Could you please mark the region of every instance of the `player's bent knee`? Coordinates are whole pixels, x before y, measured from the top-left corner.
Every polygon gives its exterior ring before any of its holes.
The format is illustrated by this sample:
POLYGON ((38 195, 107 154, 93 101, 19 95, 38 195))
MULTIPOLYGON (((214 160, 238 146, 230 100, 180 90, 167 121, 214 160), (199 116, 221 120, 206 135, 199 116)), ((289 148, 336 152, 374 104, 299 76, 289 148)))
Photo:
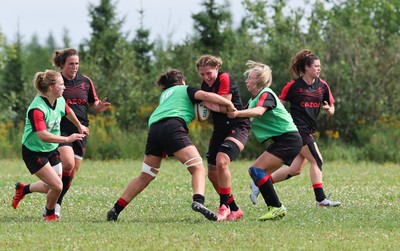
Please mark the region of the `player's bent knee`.
POLYGON ((203 164, 202 158, 198 156, 193 158, 192 158, 188 160, 185 163, 184 161, 184 166, 187 168, 194 166, 203 164))
POLYGON ((266 173, 264 170, 258 168, 250 167, 248 171, 249 171, 249 174, 254 182, 256 183, 254 184, 258 184, 260 180, 266 179, 267 174, 266 173))
POLYGON ((230 159, 230 161, 232 161, 236 159, 240 152, 240 150, 237 144, 234 142, 230 140, 225 140, 221 145, 219 151, 224 153, 228 155, 230 159))
POLYGON ((62 182, 58 182, 54 184, 49 188, 52 190, 56 192, 61 193, 63 188, 63 184, 62 182))
POLYGON ((148 165, 145 163, 143 163, 142 168, 142 172, 148 174, 153 177, 155 178, 157 175, 160 169, 161 168, 158 168, 152 167, 148 165))

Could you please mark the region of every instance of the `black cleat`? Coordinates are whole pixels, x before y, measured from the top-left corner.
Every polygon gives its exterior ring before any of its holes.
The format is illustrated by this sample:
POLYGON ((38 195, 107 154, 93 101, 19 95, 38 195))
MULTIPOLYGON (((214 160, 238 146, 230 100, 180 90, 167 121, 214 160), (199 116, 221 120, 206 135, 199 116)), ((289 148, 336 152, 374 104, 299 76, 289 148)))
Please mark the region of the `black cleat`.
POLYGON ((192 208, 193 210, 202 214, 209 220, 213 221, 217 221, 217 215, 212 211, 202 204, 198 202, 194 201, 192 204, 192 208))
POLYGON ((117 221, 118 217, 118 214, 116 212, 114 207, 108 211, 107 216, 107 221, 117 221))

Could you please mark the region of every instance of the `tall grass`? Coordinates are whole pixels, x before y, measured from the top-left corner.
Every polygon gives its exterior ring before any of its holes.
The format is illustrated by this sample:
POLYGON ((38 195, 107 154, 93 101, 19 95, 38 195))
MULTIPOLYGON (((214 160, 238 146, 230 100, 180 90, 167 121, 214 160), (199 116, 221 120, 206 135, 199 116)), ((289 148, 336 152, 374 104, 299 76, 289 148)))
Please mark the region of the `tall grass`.
MULTIPOLYGON (((259 204, 253 206, 248 197, 250 179, 246 171, 252 162, 239 161, 232 163, 233 191, 238 204, 243 210, 245 214, 243 219, 236 222, 211 222, 190 209, 191 195, 190 175, 181 164, 174 160, 165 161, 156 180, 121 213, 118 222, 106 222, 106 214, 120 195, 131 178, 139 174, 141 169, 141 161, 95 161, 85 160, 72 187, 64 200, 62 211, 62 221, 55 223, 44 223, 41 216, 45 198, 42 194, 28 194, 15 211, 11 206, 11 201, 14 191, 14 182, 21 180, 27 183, 38 180, 31 176, 20 159, 0 161, 0 188, 1 194, 0 223, 0 250, 7 250, 397 250, 400 245, 399 165, 391 164, 378 165, 364 162, 327 162, 324 167, 324 181, 326 193, 333 193, 333 198, 341 201, 343 205, 337 208, 316 208, 307 169, 300 175, 289 180, 275 185, 281 200, 288 209, 288 215, 281 220, 276 221, 260 222, 256 220, 266 212, 266 207, 261 198, 259 204)), ((218 205, 218 197, 212 188, 210 182, 207 182, 206 203, 210 208, 216 209, 218 205)))

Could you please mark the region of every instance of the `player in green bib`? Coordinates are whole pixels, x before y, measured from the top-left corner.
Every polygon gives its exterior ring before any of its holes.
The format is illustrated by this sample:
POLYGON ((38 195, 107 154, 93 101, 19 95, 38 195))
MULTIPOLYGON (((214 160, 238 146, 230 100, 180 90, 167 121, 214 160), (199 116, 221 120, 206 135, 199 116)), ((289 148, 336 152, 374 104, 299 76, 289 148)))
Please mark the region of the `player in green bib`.
POLYGON ((89 134, 88 128, 82 125, 77 118, 75 114, 66 103, 62 95, 65 88, 63 80, 60 73, 52 70, 47 70, 44 72, 38 72, 35 76, 34 81, 38 94, 34 99, 28 108, 26 115, 24 133, 22 139, 22 153, 23 159, 27 167, 31 174, 34 174, 41 180, 27 185, 21 182, 16 183, 15 190, 15 195, 12 202, 12 206, 15 210, 25 195, 33 192, 46 193, 47 197, 45 221, 59 221, 54 213, 57 200, 61 192, 62 188, 61 176, 62 170, 60 156, 57 149, 59 143, 66 143, 81 140, 89 134), (60 135, 60 120, 65 115, 78 129, 79 133, 75 133, 66 137, 60 135))
POLYGON ((193 210, 202 214, 209 220, 213 221, 217 221, 217 215, 206 207, 204 206, 205 178, 205 169, 203 165, 202 159, 197 149, 193 144, 188 136, 188 125, 194 118, 194 103, 202 100, 226 107, 228 111, 233 111, 235 108, 232 102, 216 94, 205 92, 195 88, 186 85, 183 74, 177 70, 173 69, 160 75, 157 84, 163 91, 160 97, 159 105, 152 114, 148 122, 149 130, 144 159, 140 175, 132 180, 124 190, 121 196, 107 214, 107 221, 116 221, 119 215, 133 199, 147 187, 151 181, 155 179, 160 169, 162 159, 166 156, 175 156, 188 170, 192 176, 193 201, 191 206, 193 210))
POLYGON ((270 67, 264 64, 248 60, 247 64, 248 68, 245 73, 248 77, 246 81, 246 86, 248 90, 252 95, 245 110, 239 110, 228 113, 228 116, 232 118, 239 117, 250 117, 252 129, 252 132, 261 144, 271 139, 273 143, 269 145, 263 153, 254 161, 249 169, 249 173, 252 179, 259 189, 268 207, 268 212, 259 218, 261 221, 279 219, 286 215, 287 210, 282 204, 279 199, 274 188, 271 174, 285 164, 290 165, 293 160, 300 151, 302 146, 302 139, 291 117, 275 93, 269 88, 272 82, 272 73, 270 67))

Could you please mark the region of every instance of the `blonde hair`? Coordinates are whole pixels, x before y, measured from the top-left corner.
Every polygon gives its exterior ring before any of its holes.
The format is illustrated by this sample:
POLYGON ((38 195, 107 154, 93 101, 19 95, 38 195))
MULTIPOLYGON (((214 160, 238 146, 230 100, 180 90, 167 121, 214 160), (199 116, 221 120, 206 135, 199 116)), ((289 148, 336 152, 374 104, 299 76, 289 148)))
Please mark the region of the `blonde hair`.
POLYGON ((258 89, 261 89, 266 87, 270 87, 272 83, 272 71, 269 66, 259 62, 251 61, 253 60, 248 60, 246 64, 246 66, 249 68, 245 71, 244 75, 248 76, 251 72, 255 73, 256 80, 256 84, 255 84, 258 89))
POLYGON ((208 66, 216 68, 214 67, 216 67, 220 68, 222 65, 222 59, 219 57, 207 54, 201 56, 197 59, 196 64, 197 69, 200 69, 198 68, 208 66))
POLYGON ((51 86, 55 84, 57 80, 57 78, 60 78, 61 76, 62 75, 58 72, 53 70, 46 70, 43 72, 37 72, 34 77, 34 84, 35 88, 38 92, 38 94, 44 94, 48 92, 49 86, 51 86))

